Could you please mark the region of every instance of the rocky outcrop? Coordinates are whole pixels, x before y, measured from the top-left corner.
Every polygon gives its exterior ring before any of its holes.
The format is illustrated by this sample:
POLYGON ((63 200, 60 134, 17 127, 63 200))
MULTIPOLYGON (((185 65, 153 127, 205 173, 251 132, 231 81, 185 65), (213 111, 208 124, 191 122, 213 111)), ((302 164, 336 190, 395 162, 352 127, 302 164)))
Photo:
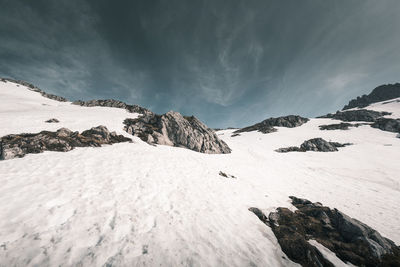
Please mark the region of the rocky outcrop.
POLYGON ((331 113, 317 118, 330 118, 349 122, 350 121, 360 121, 373 122, 382 117, 386 115, 391 115, 391 113, 387 112, 381 112, 370 110, 360 109, 360 110, 338 111, 336 113, 332 114, 331 113))
POLYGON ((321 125, 319 126, 320 130, 349 130, 350 127, 358 127, 364 125, 370 125, 367 123, 353 123, 355 124, 347 123, 341 123, 337 124, 321 125))
POLYGON ((214 131, 210 129, 196 118, 194 116, 190 117, 183 117, 180 113, 171 111, 162 115, 153 114, 153 113, 146 114, 136 119, 126 119, 124 122, 125 125, 124 130, 131 134, 140 138, 144 141, 150 144, 156 144, 174 146, 187 148, 198 152, 215 154, 220 153, 230 153, 231 150, 226 143, 218 138, 214 131))
POLYGON ((132 140, 121 135, 118 135, 114 132, 109 132, 105 126, 98 126, 82 132, 82 133, 72 131, 66 128, 61 128, 55 132, 45 131, 33 134, 18 134, 8 135, 0 138, 0 159, 5 159, 20 158, 30 153, 41 153, 44 151, 55 151, 66 152, 78 147, 98 147, 104 144, 111 144, 130 141, 132 140))
POLYGON ((400 119, 381 118, 380 118, 377 120, 372 124, 371 123, 371 127, 376 128, 378 128, 384 131, 386 131, 400 133, 400 119))
POLYGON ((400 97, 400 83, 394 83, 396 84, 392 84, 382 85, 380 86, 375 88, 369 95, 364 95, 355 99, 351 100, 348 104, 344 106, 343 110, 345 110, 357 107, 362 108, 367 106, 373 103, 379 102, 396 98, 400 97))
POLYGON ((47 123, 59 123, 59 120, 55 118, 53 118, 48 120, 44 121, 47 123))
POLYGON ((147 114, 151 114, 153 113, 149 110, 145 108, 141 107, 137 105, 130 105, 118 100, 111 99, 108 99, 104 100, 95 100, 83 101, 79 100, 72 102, 72 104, 77 105, 89 107, 99 106, 104 107, 110 107, 126 109, 127 111, 131 113, 147 114))
POLYGON ((43 96, 47 98, 61 102, 66 102, 67 100, 66 98, 51 94, 49 94, 43 91, 37 87, 30 83, 24 81, 12 79, 10 78, 1 78, 1 81, 4 82, 10 82, 25 86, 30 90, 33 91, 40 93, 43 96))
POLYGON ((286 127, 291 128, 300 126, 305 123, 309 121, 309 120, 310 119, 295 115, 288 115, 290 116, 286 116, 274 118, 270 118, 265 120, 261 122, 235 131, 234 133, 257 131, 264 133, 269 133, 277 131, 277 129, 273 127, 286 127))
POLYGON ((305 199, 301 199, 294 197, 290 197, 293 205, 298 209, 294 212, 284 207, 277 208, 276 212, 271 212, 268 216, 264 215, 259 208, 249 208, 261 221, 271 227, 284 253, 293 261, 305 266, 332 266, 334 265, 322 256, 318 249, 307 241, 312 240, 316 241, 334 253, 343 261, 359 266, 400 266, 400 248, 392 241, 381 236, 378 232, 367 225, 357 220, 350 217, 336 209, 331 209, 319 203, 313 203, 305 199))
POLYGON ((292 146, 293 147, 280 148, 274 151, 282 153, 291 152, 304 152, 308 151, 323 152, 333 152, 338 151, 337 147, 343 147, 351 144, 347 143, 343 144, 336 142, 329 142, 321 138, 314 138, 303 142, 300 147, 292 146))

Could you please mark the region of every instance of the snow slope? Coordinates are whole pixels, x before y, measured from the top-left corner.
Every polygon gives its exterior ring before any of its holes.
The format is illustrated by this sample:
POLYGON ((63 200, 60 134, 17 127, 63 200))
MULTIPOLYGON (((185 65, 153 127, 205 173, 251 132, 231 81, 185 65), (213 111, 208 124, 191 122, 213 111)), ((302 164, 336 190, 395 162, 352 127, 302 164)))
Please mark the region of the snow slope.
MULTIPOLYGON (((329 119, 313 119, 298 128, 278 128, 278 132, 267 134, 252 132, 231 138, 232 130, 218 131, 219 136, 233 149, 232 154, 212 155, 199 153, 185 149, 165 146, 151 146, 136 138, 134 143, 126 143, 98 148, 79 148, 67 153, 49 152, 28 155, 20 159, 0 161, 0 266, 186 266, 296 266, 283 254, 271 229, 262 223, 248 208, 254 206, 268 212, 279 206, 291 207, 288 196, 293 195, 336 208, 378 230, 383 235, 400 244, 400 163, 400 140, 395 134, 364 126, 344 131, 320 131, 318 125, 339 122, 329 119), (273 149, 301 144, 303 140, 321 136, 326 140, 355 143, 332 153, 276 153, 273 149), (220 170, 238 178, 229 179, 218 175, 220 170)), ((81 131, 101 124, 124 135, 122 122, 125 118, 139 116, 121 109, 100 107, 82 107, 50 100, 21 86, 0 82, 0 137, 6 134, 56 129, 63 127, 81 131), (51 117, 61 120, 58 124, 43 123, 51 117)), ((391 103, 391 108, 400 114, 400 103, 391 103)))

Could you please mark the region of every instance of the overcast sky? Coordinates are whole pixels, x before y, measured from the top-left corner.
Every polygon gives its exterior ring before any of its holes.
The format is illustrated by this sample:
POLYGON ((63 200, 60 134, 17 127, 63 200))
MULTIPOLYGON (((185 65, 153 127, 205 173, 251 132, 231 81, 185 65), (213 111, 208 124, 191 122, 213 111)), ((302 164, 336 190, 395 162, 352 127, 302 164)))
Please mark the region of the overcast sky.
POLYGON ((353 97, 369 92, 378 85, 400 81, 400 0, 337 0, 333 1, 313 0, 225 0, 172 0, 154 1, 56 0, 0 0, 0 76, 26 80, 49 92, 75 100, 114 98, 133 104, 138 104, 159 113, 175 110, 187 115, 195 115, 212 127, 245 126, 272 116, 295 114, 306 116, 315 116, 338 110, 353 97))

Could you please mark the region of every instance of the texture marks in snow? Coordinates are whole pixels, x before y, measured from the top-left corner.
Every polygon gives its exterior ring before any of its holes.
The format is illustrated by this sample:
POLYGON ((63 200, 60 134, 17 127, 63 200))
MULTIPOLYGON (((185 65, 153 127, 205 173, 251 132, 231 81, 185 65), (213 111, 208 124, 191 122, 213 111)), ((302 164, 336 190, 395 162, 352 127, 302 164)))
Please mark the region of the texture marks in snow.
MULTIPOLYGON (((278 132, 266 135, 256 132, 244 133, 231 139, 232 130, 219 131, 218 135, 232 148, 232 153, 223 155, 207 155, 180 148, 148 145, 137 138, 135 143, 118 144, 97 148, 79 148, 67 153, 48 152, 0 162, 0 265, 9 266, 89 265, 178 266, 294 266, 282 252, 272 231, 247 209, 251 207, 265 207, 264 214, 283 206, 292 207, 287 196, 294 195, 338 209, 370 226, 399 244, 400 240, 400 179, 399 174, 400 142, 395 133, 385 132, 365 125, 345 131, 320 131, 318 125, 340 122, 329 119, 312 119, 298 128, 279 128, 278 132), (274 149, 301 144, 305 140, 317 137, 330 141, 355 144, 334 153, 276 153, 274 149), (237 179, 226 179, 218 174, 222 170, 237 177, 237 179)), ((124 118, 138 116, 116 108, 95 107, 87 108, 49 100, 37 93, 0 81, 0 135, 25 132, 36 132, 66 127, 78 132, 97 125, 105 125, 110 130, 128 136, 122 129, 124 118), (43 121, 53 117, 61 121, 57 124, 48 124, 43 121)))

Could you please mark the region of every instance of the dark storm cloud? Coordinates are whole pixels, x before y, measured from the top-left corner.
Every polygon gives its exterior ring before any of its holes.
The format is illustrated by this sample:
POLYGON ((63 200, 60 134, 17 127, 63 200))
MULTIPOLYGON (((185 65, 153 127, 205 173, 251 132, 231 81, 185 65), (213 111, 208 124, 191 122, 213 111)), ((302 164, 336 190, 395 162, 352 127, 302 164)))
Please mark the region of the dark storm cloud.
POLYGON ((127 102, 140 104, 160 113, 173 109, 186 114, 194 114, 213 127, 240 126, 258 121, 267 117, 294 113, 309 116, 313 116, 336 110, 345 104, 350 98, 368 92, 380 84, 398 81, 400 70, 400 15, 400 2, 396 0, 373 1, 357 0, 320 1, 313 0, 305 1, 286 0, 282 1, 179 1, 175 0, 155 1, 80 1, 76 0, 60 1, 0 1, 0 74, 30 81, 49 91, 74 99, 107 98, 113 97, 127 102))

